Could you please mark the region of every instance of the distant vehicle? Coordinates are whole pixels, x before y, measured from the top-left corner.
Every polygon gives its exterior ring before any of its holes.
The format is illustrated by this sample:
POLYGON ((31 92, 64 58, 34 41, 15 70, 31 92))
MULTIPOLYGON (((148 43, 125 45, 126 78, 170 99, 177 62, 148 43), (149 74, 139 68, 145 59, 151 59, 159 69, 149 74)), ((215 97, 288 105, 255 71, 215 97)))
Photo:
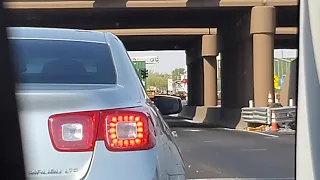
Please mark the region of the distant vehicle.
POLYGON ((156 91, 152 90, 148 90, 146 91, 149 98, 152 98, 157 95, 156 91))
POLYGON ((182 109, 181 101, 175 98, 159 98, 156 103, 151 102, 147 96, 123 44, 116 36, 110 33, 94 32, 79 30, 44 28, 20 28, 9 28, 10 40, 13 51, 14 58, 19 65, 19 83, 17 87, 17 97, 20 107, 19 113, 27 175, 29 180, 77 180, 81 179, 92 180, 106 179, 115 180, 162 180, 166 179, 175 180, 185 180, 185 169, 183 160, 172 133, 161 115, 178 113, 182 109), (161 112, 156 106, 162 107, 161 112), (167 109, 165 103, 169 103, 167 109))
POLYGON ((186 92, 182 91, 178 91, 176 94, 176 96, 180 97, 182 100, 186 100, 187 94, 186 92))

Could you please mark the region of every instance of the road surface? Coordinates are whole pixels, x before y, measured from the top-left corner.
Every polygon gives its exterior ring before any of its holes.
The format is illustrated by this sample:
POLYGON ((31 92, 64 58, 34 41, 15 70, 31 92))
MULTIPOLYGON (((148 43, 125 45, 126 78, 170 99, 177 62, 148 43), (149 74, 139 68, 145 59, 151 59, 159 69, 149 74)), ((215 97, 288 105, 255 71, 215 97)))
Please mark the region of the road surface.
POLYGON ((270 134, 260 134, 235 130, 231 130, 212 128, 190 128, 171 127, 178 133, 177 141, 186 162, 187 174, 188 179, 222 178, 230 178, 279 179, 293 179, 294 175, 294 144, 295 142, 293 133, 270 134))

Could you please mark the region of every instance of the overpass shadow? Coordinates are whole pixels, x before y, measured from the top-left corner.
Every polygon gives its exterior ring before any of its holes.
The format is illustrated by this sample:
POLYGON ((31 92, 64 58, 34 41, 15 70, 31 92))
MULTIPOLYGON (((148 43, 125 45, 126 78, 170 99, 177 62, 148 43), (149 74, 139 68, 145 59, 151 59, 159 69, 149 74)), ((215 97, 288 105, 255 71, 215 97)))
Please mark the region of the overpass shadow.
POLYGON ((186 3, 186 7, 204 7, 204 5, 210 7, 218 7, 220 4, 220 0, 213 0, 209 1, 205 0, 188 0, 186 3))
POLYGON ((96 0, 95 2, 94 0, 93 7, 96 8, 115 8, 113 7, 122 8, 126 8, 128 0, 118 0, 114 1, 114 0, 109 1, 103 0, 96 0))

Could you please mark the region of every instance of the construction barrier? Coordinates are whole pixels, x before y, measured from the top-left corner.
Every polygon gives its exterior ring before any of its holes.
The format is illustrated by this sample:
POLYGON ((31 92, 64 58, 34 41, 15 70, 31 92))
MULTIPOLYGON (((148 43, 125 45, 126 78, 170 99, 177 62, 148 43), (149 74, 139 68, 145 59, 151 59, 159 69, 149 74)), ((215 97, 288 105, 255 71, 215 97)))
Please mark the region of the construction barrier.
POLYGON ((279 127, 288 128, 293 124, 291 123, 295 123, 296 117, 296 107, 294 106, 292 107, 255 107, 249 108, 251 107, 246 107, 242 108, 241 113, 241 119, 246 122, 251 123, 255 123, 267 125, 272 126, 270 130, 276 131, 279 127))
POLYGON ((253 108, 247 107, 243 107, 241 111, 241 119, 246 122, 252 123, 269 124, 270 124, 270 109, 267 107, 251 107, 253 108))
POLYGON ((270 108, 271 115, 274 114, 274 118, 276 122, 279 127, 288 128, 289 128, 289 126, 296 121, 296 107, 294 106, 292 107, 286 107, 270 108))

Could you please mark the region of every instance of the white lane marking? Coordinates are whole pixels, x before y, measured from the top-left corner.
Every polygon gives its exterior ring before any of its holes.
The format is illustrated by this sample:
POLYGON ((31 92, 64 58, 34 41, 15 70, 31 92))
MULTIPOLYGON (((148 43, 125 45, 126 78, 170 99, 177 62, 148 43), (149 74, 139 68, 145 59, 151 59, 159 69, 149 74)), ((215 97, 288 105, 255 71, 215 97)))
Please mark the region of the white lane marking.
POLYGON ((292 177, 289 177, 285 178, 207 178, 191 179, 186 179, 189 180, 294 180, 294 178, 292 177))
POLYGON ((184 119, 183 121, 196 124, 203 123, 201 122, 200 122, 192 120, 184 119))
POLYGON ((276 137, 265 137, 265 139, 271 139, 276 137))
POLYGON ((253 131, 244 130, 238 129, 223 128, 222 129, 226 130, 235 131, 239 131, 251 133, 262 135, 275 138, 278 138, 280 136, 265 133, 261 132, 253 131))
POLYGON ((192 120, 182 119, 169 119, 169 118, 165 121, 173 123, 179 123, 186 122, 184 123, 188 122, 186 123, 198 124, 202 122, 197 122, 192 120))
POLYGON ((204 143, 209 143, 218 142, 220 141, 204 141, 204 143))
POLYGON ((202 141, 205 143, 219 143, 224 142, 220 139, 216 140, 208 140, 202 141))
POLYGON ((194 132, 198 132, 203 130, 195 129, 185 129, 182 131, 185 131, 189 132, 187 131, 194 132))

